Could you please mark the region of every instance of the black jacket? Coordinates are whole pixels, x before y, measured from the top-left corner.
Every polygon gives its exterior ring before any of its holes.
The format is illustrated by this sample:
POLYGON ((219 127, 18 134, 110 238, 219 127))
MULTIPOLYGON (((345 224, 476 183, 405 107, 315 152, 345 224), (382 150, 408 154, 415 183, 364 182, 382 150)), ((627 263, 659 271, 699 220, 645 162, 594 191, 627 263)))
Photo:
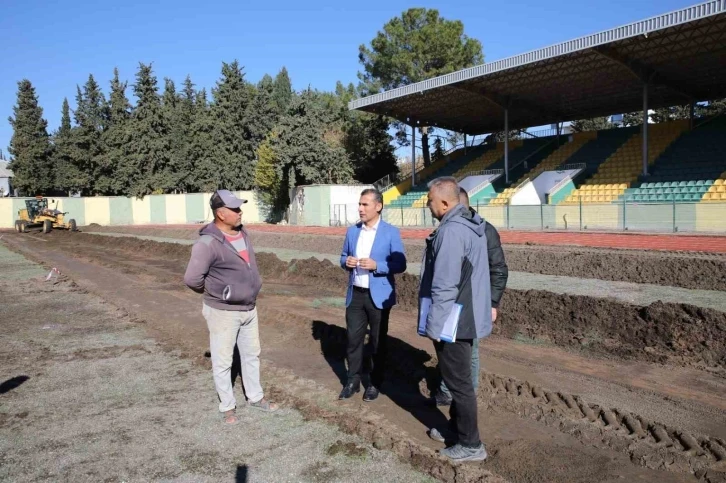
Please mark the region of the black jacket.
POLYGON ((498 231, 488 222, 485 223, 485 234, 487 242, 491 289, 491 304, 493 308, 497 308, 505 290, 508 278, 508 270, 498 231))

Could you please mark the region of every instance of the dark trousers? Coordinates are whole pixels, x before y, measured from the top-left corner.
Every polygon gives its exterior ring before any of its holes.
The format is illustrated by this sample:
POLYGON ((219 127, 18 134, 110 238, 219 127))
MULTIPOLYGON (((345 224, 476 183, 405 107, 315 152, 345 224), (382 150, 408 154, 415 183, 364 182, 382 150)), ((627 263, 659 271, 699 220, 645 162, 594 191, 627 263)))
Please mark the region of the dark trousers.
POLYGON ((390 309, 379 309, 375 306, 367 289, 353 287, 353 294, 351 302, 346 311, 347 343, 348 377, 347 383, 359 383, 363 366, 364 344, 367 326, 370 326, 370 343, 372 350, 372 359, 371 384, 379 388, 383 381, 387 348, 387 338, 390 309))
POLYGON ((481 442, 478 428, 477 407, 477 401, 471 378, 471 362, 472 342, 470 338, 452 343, 434 342, 441 373, 444 381, 452 396, 452 402, 450 408, 451 428, 458 436, 458 441, 461 445, 469 447, 478 447, 481 442))

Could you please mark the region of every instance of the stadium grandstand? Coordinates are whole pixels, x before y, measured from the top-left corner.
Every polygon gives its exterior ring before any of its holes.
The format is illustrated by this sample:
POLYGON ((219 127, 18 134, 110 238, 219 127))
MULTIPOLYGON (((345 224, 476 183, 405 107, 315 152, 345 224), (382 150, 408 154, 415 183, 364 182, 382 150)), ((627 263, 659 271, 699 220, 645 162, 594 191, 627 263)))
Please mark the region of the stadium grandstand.
POLYGON ((472 136, 501 132, 503 140, 455 148, 405 180, 391 175, 375 184, 384 191, 384 204, 400 216, 392 222, 407 225, 424 224, 428 180, 437 176, 454 176, 469 193, 473 205, 487 210, 487 218, 502 219, 499 226, 509 226, 509 206, 538 207, 543 228, 546 211, 552 219, 547 226, 560 227, 560 218, 579 205, 599 205, 603 208, 590 217, 610 220, 588 225, 609 228, 626 227, 626 205, 632 219, 640 213, 646 224, 656 205, 672 204, 672 212, 691 217, 691 230, 710 222, 715 217, 726 219, 726 117, 694 117, 695 104, 726 98, 726 0, 713 0, 634 23, 352 101, 348 107, 390 117, 410 125, 414 160, 416 127, 432 126, 472 136), (594 132, 563 133, 561 126, 568 121, 633 112, 641 112, 645 123, 634 127, 620 127, 594 132), (677 105, 691 105, 691 118, 657 124, 650 122, 650 110, 677 105), (547 125, 557 128, 509 140, 508 132, 547 125), (711 206, 696 209, 694 204, 711 206))

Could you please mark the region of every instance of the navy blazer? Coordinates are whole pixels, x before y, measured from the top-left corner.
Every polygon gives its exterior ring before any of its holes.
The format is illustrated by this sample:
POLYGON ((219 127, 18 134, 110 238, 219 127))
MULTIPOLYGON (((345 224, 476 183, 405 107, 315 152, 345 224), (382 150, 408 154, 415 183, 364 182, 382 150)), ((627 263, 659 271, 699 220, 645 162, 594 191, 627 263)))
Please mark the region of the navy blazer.
MULTIPOLYGON (((377 264, 377 269, 369 274, 369 287, 372 299, 376 307, 380 309, 389 308, 396 304, 395 283, 394 274, 406 272, 406 256, 399 229, 385 222, 381 219, 379 223, 370 256, 377 264)), ((349 278, 346 302, 346 307, 351 304, 353 288, 354 271, 346 267, 346 260, 348 256, 355 256, 356 247, 363 224, 359 223, 348 228, 340 260, 340 266, 349 271, 349 278)))

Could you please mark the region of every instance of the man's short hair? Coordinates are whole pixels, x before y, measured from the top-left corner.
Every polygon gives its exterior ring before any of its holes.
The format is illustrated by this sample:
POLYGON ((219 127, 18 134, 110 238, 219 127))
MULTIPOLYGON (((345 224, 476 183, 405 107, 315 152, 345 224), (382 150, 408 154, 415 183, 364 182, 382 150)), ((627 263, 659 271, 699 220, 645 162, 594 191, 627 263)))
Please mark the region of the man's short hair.
POLYGON ((462 187, 460 187, 459 190, 459 195, 465 197, 465 198, 467 201, 469 200, 469 196, 467 191, 462 187))
POLYGON ((459 196, 459 186, 455 178, 450 176, 440 177, 433 180, 428 184, 429 190, 436 190, 440 192, 443 198, 449 201, 454 201, 458 202, 459 196))
MULTIPOLYGON (((379 203, 382 205, 384 204, 383 199, 382 193, 377 189, 373 188, 367 188, 362 191, 360 196, 372 195, 374 200, 374 202, 379 203)), ((378 211, 379 215, 382 212, 378 211)))

